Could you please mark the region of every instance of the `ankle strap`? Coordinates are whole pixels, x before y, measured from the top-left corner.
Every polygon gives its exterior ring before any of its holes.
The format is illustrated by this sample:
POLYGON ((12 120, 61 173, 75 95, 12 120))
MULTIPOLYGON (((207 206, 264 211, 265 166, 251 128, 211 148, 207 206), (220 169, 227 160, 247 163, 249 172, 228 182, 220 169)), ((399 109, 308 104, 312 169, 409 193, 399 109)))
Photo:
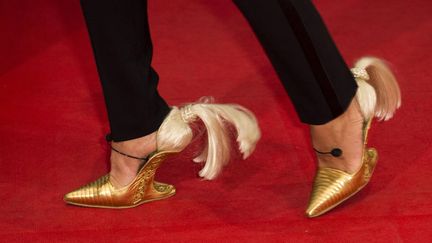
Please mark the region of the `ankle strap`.
POLYGON ((116 152, 120 154, 129 158, 135 159, 145 162, 148 160, 148 156, 143 158, 138 157, 130 155, 129 155, 118 150, 111 146, 111 149, 116 152))

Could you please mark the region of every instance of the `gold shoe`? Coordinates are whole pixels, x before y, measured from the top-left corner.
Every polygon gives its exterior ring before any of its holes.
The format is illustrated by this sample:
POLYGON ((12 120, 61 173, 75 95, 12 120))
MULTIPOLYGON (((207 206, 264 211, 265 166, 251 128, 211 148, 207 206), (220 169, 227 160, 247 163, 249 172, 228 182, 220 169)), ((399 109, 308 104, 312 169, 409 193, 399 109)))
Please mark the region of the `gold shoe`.
MULTIPOLYGON (((333 168, 318 168, 313 184, 313 188, 308 206, 306 212, 306 217, 317 217, 329 211, 351 197, 367 185, 371 177, 376 165, 378 157, 377 151, 373 148, 367 148, 367 138, 369 129, 374 115, 381 120, 387 120, 392 117, 396 109, 400 107, 401 101, 399 88, 393 74, 384 62, 380 59, 367 57, 360 59, 352 70, 354 76, 359 86, 356 97, 361 109, 361 112, 364 118, 363 131, 363 145, 362 166, 357 172, 352 174, 333 168)), ((325 152, 336 157, 340 156, 341 149, 334 149, 330 152, 325 152)))
MULTIPOLYGON (((110 181, 109 174, 104 176, 93 182, 65 195, 63 200, 69 204, 88 207, 109 208, 131 208, 147 202, 164 199, 174 195, 176 191, 174 186, 154 181, 154 177, 157 169, 165 159, 180 152, 190 144, 194 135, 190 124, 200 119, 207 132, 207 144, 199 152, 194 161, 199 163, 206 162, 199 175, 206 179, 214 179, 228 162, 230 158, 230 144, 232 131, 228 128, 236 128, 238 146, 245 159, 252 153, 260 136, 260 130, 254 115, 242 106, 231 104, 212 104, 205 102, 199 102, 180 107, 174 107, 165 119, 157 132, 157 152, 147 160, 129 185, 118 189, 114 188, 110 181)), ((124 153, 112 148, 115 152, 134 159, 145 160, 124 153)))
POLYGON ((175 186, 154 181, 155 172, 164 160, 173 155, 178 154, 175 152, 159 152, 150 157, 150 158, 142 167, 134 179, 129 185, 116 189, 111 183, 109 179, 109 174, 103 176, 97 180, 65 195, 64 200, 67 203, 80 206, 104 208, 128 208, 135 207, 144 203, 164 199, 172 196, 176 193, 175 186))

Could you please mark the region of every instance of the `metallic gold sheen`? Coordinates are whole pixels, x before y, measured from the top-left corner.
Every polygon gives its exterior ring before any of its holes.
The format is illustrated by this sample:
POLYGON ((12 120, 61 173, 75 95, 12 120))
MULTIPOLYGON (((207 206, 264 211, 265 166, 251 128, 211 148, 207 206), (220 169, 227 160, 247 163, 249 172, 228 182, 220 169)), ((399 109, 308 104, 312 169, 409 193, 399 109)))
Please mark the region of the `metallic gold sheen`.
POLYGON ((362 166, 356 173, 352 174, 333 168, 319 168, 317 172, 314 180, 312 192, 306 214, 307 217, 316 217, 321 215, 332 209, 351 197, 363 188, 369 181, 376 165, 378 157, 377 151, 373 148, 366 148, 368 130, 371 123, 371 119, 364 124, 363 131, 363 139, 364 143, 363 145, 362 166))
POLYGON ((131 208, 147 202, 164 199, 174 195, 175 193, 175 189, 173 185, 166 184, 154 181, 155 172, 164 160, 170 156, 176 154, 175 152, 158 152, 151 157, 145 165, 141 168, 132 182, 128 185, 119 189, 114 188, 109 179, 109 174, 103 176, 97 180, 69 193, 64 196, 64 201, 69 204, 87 207, 108 208, 131 208))

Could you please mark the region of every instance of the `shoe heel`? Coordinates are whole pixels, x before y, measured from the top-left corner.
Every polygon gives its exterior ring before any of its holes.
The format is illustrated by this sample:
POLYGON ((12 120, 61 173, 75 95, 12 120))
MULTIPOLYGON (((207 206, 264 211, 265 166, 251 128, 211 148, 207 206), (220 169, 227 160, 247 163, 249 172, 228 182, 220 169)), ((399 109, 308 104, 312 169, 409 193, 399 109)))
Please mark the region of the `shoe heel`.
POLYGON ((176 155, 176 152, 159 152, 150 157, 147 163, 141 169, 137 176, 138 184, 130 189, 135 191, 133 203, 138 205, 146 202, 164 199, 174 195, 176 191, 173 185, 157 182, 154 180, 157 170, 165 160, 171 156, 176 155))

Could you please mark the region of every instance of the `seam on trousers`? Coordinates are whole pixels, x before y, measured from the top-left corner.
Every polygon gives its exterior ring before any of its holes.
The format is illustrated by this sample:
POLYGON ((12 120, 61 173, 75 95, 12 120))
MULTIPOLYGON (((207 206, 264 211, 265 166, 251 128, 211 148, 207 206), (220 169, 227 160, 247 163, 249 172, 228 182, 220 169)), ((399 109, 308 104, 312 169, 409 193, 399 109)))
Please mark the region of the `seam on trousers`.
POLYGON ((293 3, 289 1, 284 1, 278 0, 278 2, 281 7, 283 12, 291 26, 294 33, 297 37, 299 41, 299 43, 305 54, 306 59, 310 66, 313 74, 315 78, 318 82, 320 88, 324 95, 324 97, 333 115, 339 115, 343 113, 343 109, 334 90, 332 83, 330 81, 326 71, 323 66, 320 59, 312 40, 309 35, 306 27, 304 24, 293 3))

